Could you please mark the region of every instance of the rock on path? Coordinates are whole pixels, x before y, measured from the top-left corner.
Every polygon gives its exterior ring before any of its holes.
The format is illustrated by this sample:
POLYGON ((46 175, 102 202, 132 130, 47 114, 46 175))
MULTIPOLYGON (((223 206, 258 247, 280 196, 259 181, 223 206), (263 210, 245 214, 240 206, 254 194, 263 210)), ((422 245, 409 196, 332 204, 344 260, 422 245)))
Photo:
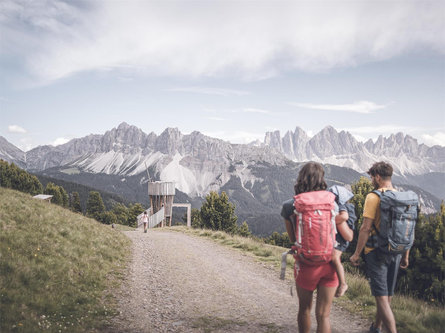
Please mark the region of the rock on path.
MULTIPOLYGON (((118 310, 121 314, 113 319, 106 331, 111 332, 297 332, 297 297, 290 295, 290 281, 278 280, 279 272, 271 269, 238 251, 218 244, 210 240, 175 232, 157 229, 144 234, 141 230, 124 232, 132 241, 132 261, 130 265, 129 275, 118 294, 118 310)), ((333 309, 331 316, 333 332, 367 332, 365 322, 340 309, 333 309)), ((313 315, 312 322, 313 332, 315 332, 316 321, 313 315)))

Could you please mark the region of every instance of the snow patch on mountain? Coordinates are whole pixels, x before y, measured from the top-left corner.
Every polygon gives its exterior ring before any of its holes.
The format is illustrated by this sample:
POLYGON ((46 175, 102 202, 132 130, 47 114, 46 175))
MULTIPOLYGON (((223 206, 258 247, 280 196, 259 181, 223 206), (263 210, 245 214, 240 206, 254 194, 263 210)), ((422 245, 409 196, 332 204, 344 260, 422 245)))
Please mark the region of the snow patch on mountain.
POLYGON ((146 168, 159 161, 163 159, 166 155, 158 151, 151 154, 145 156, 141 156, 141 157, 135 168, 128 174, 131 176, 136 175, 146 171, 146 168))
POLYGON ((242 164, 237 166, 235 170, 235 175, 239 178, 241 182, 241 186, 246 190, 246 192, 250 193, 252 197, 254 197, 249 188, 246 188, 246 184, 250 182, 250 188, 252 188, 256 181, 261 179, 259 179, 252 174, 251 171, 248 166, 250 166, 244 161, 243 160, 242 164))
POLYGON ((187 193, 193 193, 197 192, 196 186, 197 180, 195 176, 192 171, 185 167, 180 164, 180 162, 183 157, 177 152, 173 157, 171 162, 162 169, 160 176, 161 181, 171 181, 175 182, 175 187, 181 191, 187 193))

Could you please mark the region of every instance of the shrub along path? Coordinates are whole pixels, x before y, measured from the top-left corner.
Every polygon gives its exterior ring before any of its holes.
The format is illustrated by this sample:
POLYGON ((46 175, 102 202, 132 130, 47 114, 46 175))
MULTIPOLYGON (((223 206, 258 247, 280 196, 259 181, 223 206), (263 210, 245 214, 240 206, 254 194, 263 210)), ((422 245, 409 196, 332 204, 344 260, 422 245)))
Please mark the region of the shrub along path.
MULTIPOLYGON (((163 230, 150 230, 145 234, 140 230, 124 232, 132 241, 132 259, 127 280, 120 290, 116 291, 120 314, 113 319, 106 331, 133 332, 297 332, 297 297, 290 295, 290 281, 279 281, 279 273, 267 264, 261 263, 237 250, 220 245, 210 240, 175 232, 163 230)), ((369 324, 340 309, 333 309, 331 316, 333 332, 366 332, 369 324)), ((315 319, 313 315, 313 333, 316 325, 315 319)))

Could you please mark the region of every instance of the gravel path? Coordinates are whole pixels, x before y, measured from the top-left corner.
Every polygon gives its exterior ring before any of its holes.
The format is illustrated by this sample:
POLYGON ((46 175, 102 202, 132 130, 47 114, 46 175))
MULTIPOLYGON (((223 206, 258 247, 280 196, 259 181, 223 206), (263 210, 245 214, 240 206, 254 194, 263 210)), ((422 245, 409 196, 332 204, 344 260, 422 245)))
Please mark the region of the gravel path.
MULTIPOLYGON (((145 235, 141 230, 124 232, 133 242, 132 248, 133 254, 128 277, 121 290, 117 292, 120 315, 115 317, 106 331, 111 332, 297 332, 297 297, 290 295, 291 281, 280 281, 278 272, 239 251, 218 244, 210 240, 164 230, 150 230, 145 235)), ((366 332, 366 323, 339 309, 333 309, 331 316, 333 332, 366 332)), ((316 320, 313 316, 313 328, 316 320)))

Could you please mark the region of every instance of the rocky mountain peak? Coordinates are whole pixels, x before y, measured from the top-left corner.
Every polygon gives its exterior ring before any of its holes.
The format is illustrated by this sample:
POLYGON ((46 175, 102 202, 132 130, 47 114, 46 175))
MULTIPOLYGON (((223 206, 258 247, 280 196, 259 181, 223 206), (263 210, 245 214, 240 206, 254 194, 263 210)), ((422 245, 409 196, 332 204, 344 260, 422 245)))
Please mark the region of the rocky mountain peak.
POLYGON ((278 151, 282 151, 282 146, 280 132, 279 130, 275 130, 277 131, 270 132, 266 132, 264 141, 265 145, 269 146, 278 150, 278 151))
POLYGON ((13 161, 20 167, 24 167, 25 163, 25 159, 26 153, 12 144, 7 141, 4 137, 0 136, 0 159, 4 159, 8 161, 13 161))
POLYGON ((165 154, 172 155, 182 150, 181 140, 183 136, 181 132, 176 128, 167 128, 162 132, 156 140, 155 147, 156 149, 165 154))

